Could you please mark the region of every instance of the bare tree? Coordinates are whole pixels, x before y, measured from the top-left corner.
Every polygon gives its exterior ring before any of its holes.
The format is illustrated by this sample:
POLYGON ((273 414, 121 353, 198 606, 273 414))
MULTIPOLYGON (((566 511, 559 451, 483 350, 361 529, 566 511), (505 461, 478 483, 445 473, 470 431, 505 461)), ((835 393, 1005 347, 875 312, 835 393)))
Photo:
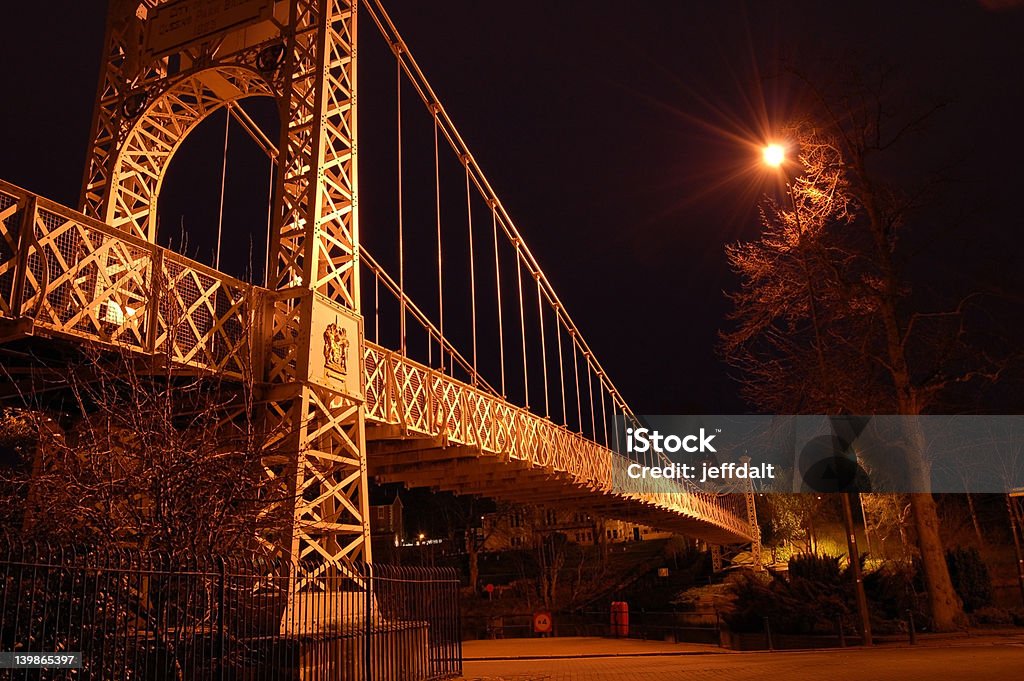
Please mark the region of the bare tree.
POLYGON ((511 515, 517 507, 507 502, 493 502, 483 498, 466 495, 443 495, 432 495, 434 511, 442 517, 450 540, 455 541, 458 536, 462 537, 468 561, 469 584, 474 594, 479 594, 480 581, 479 556, 491 538, 506 538, 501 536, 511 515))
POLYGON ((912 548, 909 532, 911 508, 908 495, 887 493, 862 494, 862 505, 866 525, 873 532, 880 547, 878 552, 884 555, 884 548, 894 543, 885 544, 888 539, 895 538, 899 549, 900 559, 906 561, 910 556, 908 549, 912 548))
MULTIPOLYGON (((721 335, 723 356, 738 370, 745 395, 759 408, 780 413, 872 414, 889 413, 914 416, 949 405, 948 397, 964 384, 997 380, 1008 361, 970 343, 969 314, 983 294, 975 290, 945 301, 945 308, 913 295, 915 282, 904 256, 907 226, 930 197, 935 185, 927 183, 915 191, 902 191, 880 179, 875 159, 923 127, 936 106, 899 116, 889 104, 890 71, 881 70, 869 81, 852 72, 826 87, 801 77, 818 104, 814 119, 796 122, 788 133, 798 151, 799 176, 790 186, 791 208, 767 199, 762 208, 763 235, 757 241, 728 246, 727 258, 742 282, 740 290, 731 295, 733 327, 721 335)), ((935 626, 943 631, 956 628, 964 618, 946 566, 922 432, 910 421, 899 445, 909 481, 915 491, 910 500, 935 626)))
POLYGON ((62 393, 65 409, 58 413, 36 395, 27 395, 22 408, 7 408, 0 423, 0 438, 18 445, 8 451, 7 464, 0 472, 0 517, 23 534, 54 537, 81 545, 122 545, 166 552, 169 556, 261 553, 261 541, 286 530, 288 519, 280 515, 285 487, 268 478, 263 465, 273 439, 263 430, 251 382, 229 382, 221 376, 178 371, 116 353, 88 352, 81 364, 68 368, 62 393))

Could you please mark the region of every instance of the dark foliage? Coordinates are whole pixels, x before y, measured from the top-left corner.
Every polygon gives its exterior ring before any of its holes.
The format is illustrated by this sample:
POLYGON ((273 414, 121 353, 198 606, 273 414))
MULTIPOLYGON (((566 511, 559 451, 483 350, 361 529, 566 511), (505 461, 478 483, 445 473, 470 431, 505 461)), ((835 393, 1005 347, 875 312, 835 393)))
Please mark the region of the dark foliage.
POLYGON ((991 604, 992 598, 992 589, 990 576, 977 548, 972 547, 951 549, 946 552, 946 559, 952 582, 957 593, 963 601, 964 610, 969 613, 982 608, 991 604))
POLYGON ((772 630, 780 633, 821 634, 835 633, 838 619, 848 621, 853 611, 852 592, 847 587, 844 571, 839 567, 839 557, 803 555, 791 558, 789 574, 765 576, 751 573, 741 573, 731 585, 735 596, 734 611, 724 616, 726 623, 732 630, 741 632, 762 631, 765 617, 770 618, 772 630))
POLYGON ((799 554, 790 558, 788 562, 789 575, 790 579, 806 580, 823 584, 838 584, 842 576, 842 570, 839 564, 840 558, 836 556, 809 554, 799 554))
POLYGON ((865 592, 870 604, 873 631, 878 634, 893 633, 904 630, 908 614, 913 616, 916 627, 924 630, 930 628, 929 619, 918 567, 896 563, 886 563, 864 576, 865 592))

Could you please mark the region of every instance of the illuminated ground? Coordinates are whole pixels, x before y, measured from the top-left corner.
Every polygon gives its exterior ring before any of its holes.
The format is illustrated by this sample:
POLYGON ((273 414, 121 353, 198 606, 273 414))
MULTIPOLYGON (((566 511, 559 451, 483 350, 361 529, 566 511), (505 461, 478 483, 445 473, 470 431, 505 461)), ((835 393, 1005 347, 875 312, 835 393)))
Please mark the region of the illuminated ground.
POLYGON ((777 678, 792 681, 909 681, 963 680, 982 681, 1018 678, 1024 665, 1024 636, 935 641, 914 647, 888 646, 868 650, 853 649, 800 652, 750 653, 718 652, 707 647, 635 642, 599 644, 591 640, 555 639, 548 646, 529 641, 467 642, 465 650, 464 676, 468 679, 488 679, 570 681, 626 680, 630 681, 709 680, 750 681, 777 678), (504 657, 535 655, 582 654, 590 657, 540 657, 532 659, 472 660, 489 651, 504 657))

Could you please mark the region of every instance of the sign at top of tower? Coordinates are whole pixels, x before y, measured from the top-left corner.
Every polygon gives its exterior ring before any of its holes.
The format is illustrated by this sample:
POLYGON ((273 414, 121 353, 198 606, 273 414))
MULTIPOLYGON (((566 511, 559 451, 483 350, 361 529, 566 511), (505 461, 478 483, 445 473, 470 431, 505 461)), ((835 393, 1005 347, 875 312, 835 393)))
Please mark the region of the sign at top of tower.
POLYGON ((157 7, 151 14, 146 24, 145 37, 145 54, 147 58, 155 58, 179 51, 189 45, 232 29, 269 18, 273 12, 273 0, 173 0, 157 7))

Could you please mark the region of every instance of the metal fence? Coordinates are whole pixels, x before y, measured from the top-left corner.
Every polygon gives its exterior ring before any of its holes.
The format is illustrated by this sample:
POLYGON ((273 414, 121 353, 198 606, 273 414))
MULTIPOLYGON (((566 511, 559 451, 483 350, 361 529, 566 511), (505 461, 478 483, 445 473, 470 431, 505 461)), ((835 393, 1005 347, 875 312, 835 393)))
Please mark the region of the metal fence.
POLYGON ((182 558, 124 549, 87 549, 14 541, 0 548, 0 651, 30 656, 34 653, 81 653, 80 668, 0 669, 0 678, 31 679, 222 681, 299 680, 420 681, 461 675, 461 648, 457 573, 451 569, 367 566, 355 574, 328 577, 295 592, 287 569, 268 561, 194 557, 182 558))
MULTIPOLYGON (((647 640, 682 642, 719 645, 723 624, 717 611, 648 611, 641 609, 629 610, 625 629, 616 630, 610 609, 551 612, 552 631, 550 635, 561 637, 626 637, 647 640)), ((533 627, 533 613, 506 613, 498 616, 469 615, 463 616, 463 639, 531 638, 537 636, 533 627)))

